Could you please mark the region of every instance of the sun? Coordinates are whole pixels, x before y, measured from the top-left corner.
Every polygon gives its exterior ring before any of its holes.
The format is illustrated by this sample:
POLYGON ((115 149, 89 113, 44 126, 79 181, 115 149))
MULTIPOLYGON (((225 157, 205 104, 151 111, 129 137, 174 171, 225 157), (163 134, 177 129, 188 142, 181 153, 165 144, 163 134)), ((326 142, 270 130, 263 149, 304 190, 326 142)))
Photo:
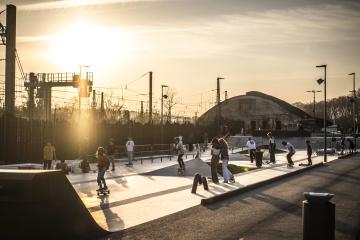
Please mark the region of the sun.
POLYGON ((88 65, 94 68, 105 66, 115 62, 119 63, 125 58, 128 41, 125 32, 118 28, 104 28, 88 21, 80 20, 71 24, 63 31, 53 36, 50 41, 50 48, 49 57, 55 64, 61 68, 69 68, 81 65, 88 65))

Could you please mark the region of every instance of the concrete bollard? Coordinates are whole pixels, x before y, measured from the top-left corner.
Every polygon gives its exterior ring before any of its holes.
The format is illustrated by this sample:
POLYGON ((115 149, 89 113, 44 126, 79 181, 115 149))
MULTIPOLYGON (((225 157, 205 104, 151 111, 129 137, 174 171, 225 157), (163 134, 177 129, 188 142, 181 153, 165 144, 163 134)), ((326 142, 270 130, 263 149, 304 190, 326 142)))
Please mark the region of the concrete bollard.
POLYGON ((202 181, 203 187, 204 185, 204 190, 209 190, 207 181, 206 177, 203 176, 201 179, 202 181))
POLYGON ((335 240, 335 204, 329 201, 334 195, 329 193, 323 193, 305 192, 304 195, 306 199, 303 202, 302 216, 303 228, 303 240, 335 240))
POLYGON ((201 181, 201 175, 198 173, 197 172, 194 176, 194 179, 192 187, 191 193, 194 193, 195 195, 197 188, 198 185, 201 181))

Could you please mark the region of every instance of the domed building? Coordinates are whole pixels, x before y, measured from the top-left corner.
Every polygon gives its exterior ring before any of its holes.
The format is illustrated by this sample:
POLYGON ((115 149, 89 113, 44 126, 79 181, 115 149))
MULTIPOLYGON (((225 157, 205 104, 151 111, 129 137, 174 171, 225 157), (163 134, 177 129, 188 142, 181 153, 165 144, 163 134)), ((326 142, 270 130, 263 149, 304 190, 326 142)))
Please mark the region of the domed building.
POLYGON ((216 105, 199 117, 198 122, 201 125, 211 125, 216 123, 219 109, 220 111, 220 120, 223 125, 227 124, 234 128, 239 132, 242 129, 248 132, 256 130, 285 130, 292 131, 302 129, 306 129, 313 130, 316 122, 311 116, 300 109, 278 98, 256 91, 246 92, 246 95, 236 96, 221 102, 219 107, 216 105))

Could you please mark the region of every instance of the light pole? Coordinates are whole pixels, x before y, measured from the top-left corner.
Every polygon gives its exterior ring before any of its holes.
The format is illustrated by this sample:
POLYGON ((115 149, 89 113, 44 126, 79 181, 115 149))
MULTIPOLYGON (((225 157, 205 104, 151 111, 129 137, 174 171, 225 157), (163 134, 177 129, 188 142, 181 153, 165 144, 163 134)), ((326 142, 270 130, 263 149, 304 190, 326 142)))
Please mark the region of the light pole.
POLYGON ((163 90, 166 86, 166 88, 169 86, 165 85, 161 85, 161 126, 163 123, 163 101, 164 97, 165 99, 169 96, 163 94, 163 90))
POLYGON ((217 80, 217 128, 218 134, 222 134, 220 133, 221 129, 221 114, 220 97, 220 80, 225 79, 221 77, 218 77, 217 80))
POLYGON ((355 153, 356 151, 356 115, 355 117, 356 113, 356 98, 355 81, 355 72, 349 74, 347 75, 352 75, 353 77, 353 91, 349 91, 352 92, 353 92, 353 97, 352 101, 353 107, 353 133, 355 148, 355 153))
POLYGON ((327 120, 327 114, 326 97, 326 75, 327 65, 318 65, 317 68, 324 68, 324 79, 318 79, 317 82, 319 85, 323 83, 324 83, 324 162, 327 162, 327 128, 326 124, 327 120))
POLYGON ((79 84, 78 82, 79 90, 79 122, 78 128, 79 140, 79 149, 78 147, 79 153, 79 157, 81 154, 81 138, 82 134, 81 121, 81 98, 82 80, 82 68, 87 68, 91 66, 83 65, 79 65, 80 69, 79 74, 79 84))
POLYGON ((318 92, 322 92, 319 90, 308 90, 310 91, 305 91, 308 92, 313 93, 313 117, 315 121, 315 112, 316 98, 316 93, 318 92))
POLYGON ((163 143, 164 133, 163 117, 163 101, 164 97, 166 99, 168 96, 165 94, 164 96, 163 90, 166 86, 166 88, 169 86, 165 85, 161 85, 161 143, 163 143))

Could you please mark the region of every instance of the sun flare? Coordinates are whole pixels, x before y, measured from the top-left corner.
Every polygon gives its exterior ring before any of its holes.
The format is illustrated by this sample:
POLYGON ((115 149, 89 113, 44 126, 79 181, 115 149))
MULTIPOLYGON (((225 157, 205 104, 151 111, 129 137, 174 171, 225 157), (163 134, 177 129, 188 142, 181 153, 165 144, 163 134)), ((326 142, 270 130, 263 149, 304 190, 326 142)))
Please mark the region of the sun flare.
POLYGON ((96 24, 86 21, 78 21, 71 24, 68 28, 52 37, 50 43, 51 50, 49 54, 50 59, 57 65, 62 68, 69 68, 81 65, 89 65, 93 68, 96 68, 115 63, 121 63, 126 53, 128 42, 125 32, 118 28, 114 29, 110 28, 104 28, 96 25, 96 24))

